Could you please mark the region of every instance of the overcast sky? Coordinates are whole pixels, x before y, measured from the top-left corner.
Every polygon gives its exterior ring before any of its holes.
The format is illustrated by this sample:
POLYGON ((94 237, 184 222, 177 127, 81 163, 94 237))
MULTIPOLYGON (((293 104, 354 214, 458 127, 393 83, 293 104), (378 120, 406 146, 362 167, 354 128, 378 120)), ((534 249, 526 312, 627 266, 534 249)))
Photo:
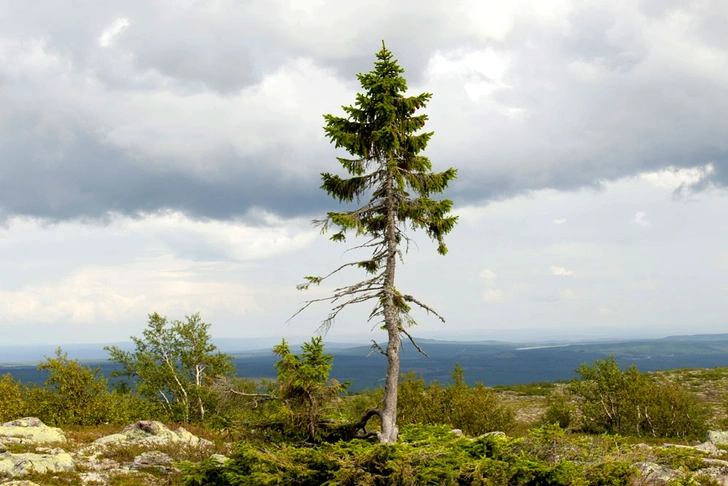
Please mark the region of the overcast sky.
MULTIPOLYGON (((305 298, 321 296, 326 288, 304 294, 294 289, 304 275, 324 273, 347 261, 346 245, 332 243, 310 226, 310 220, 338 207, 320 188, 320 171, 339 171, 335 151, 324 136, 322 113, 341 114, 359 90, 356 73, 369 71, 384 38, 406 72, 410 93, 432 92, 428 127, 436 132, 427 150, 435 170, 457 167, 460 176, 447 192, 461 221, 448 238, 450 253, 442 258, 424 235, 417 235, 398 277, 398 288, 430 304, 447 318, 446 324, 420 314, 415 336, 517 340, 728 333, 728 3, 722 0, 534 1, 211 0, 31 1, 0 0, 0 344, 114 342, 141 334, 152 311, 177 319, 198 310, 216 337, 304 336, 313 334, 329 309, 324 303, 285 323, 305 298)), ((333 341, 370 333, 366 306, 343 314, 329 335, 333 341)), ((350 283, 362 275, 352 272, 331 285, 350 283)))

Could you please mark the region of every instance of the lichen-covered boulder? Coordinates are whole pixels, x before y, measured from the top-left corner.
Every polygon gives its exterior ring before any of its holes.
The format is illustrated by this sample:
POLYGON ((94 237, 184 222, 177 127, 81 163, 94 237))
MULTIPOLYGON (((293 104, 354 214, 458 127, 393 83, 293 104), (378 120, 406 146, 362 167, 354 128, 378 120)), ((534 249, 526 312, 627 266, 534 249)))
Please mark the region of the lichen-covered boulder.
POLYGON ((640 480, 640 485, 660 486, 667 485, 671 480, 676 479, 680 476, 680 473, 674 469, 667 466, 649 462, 643 462, 635 464, 635 466, 641 473, 640 480))
POLYGON ((719 431, 707 431, 707 442, 717 445, 728 445, 728 431, 717 430, 719 431))
POLYGON ((211 442, 200 438, 192 434, 182 427, 172 431, 160 422, 154 421, 140 421, 124 428, 120 433, 107 436, 97 439, 94 443, 100 445, 117 444, 127 442, 150 444, 161 444, 178 443, 196 446, 204 446, 211 445, 211 442))
POLYGON ((135 465, 140 467, 147 466, 168 466, 173 463, 173 459, 168 455, 162 452, 153 450, 145 452, 135 457, 134 462, 135 465))
POLYGON ((37 418, 33 417, 26 417, 0 425, 0 438, 7 441, 41 443, 46 443, 65 442, 66 438, 64 432, 59 428, 47 426, 37 418))
POLYGON ((32 453, 14 454, 5 452, 0 455, 0 475, 3 474, 12 477, 22 476, 32 471, 40 473, 53 472, 64 472, 75 471, 75 464, 70 454, 63 452, 55 454, 36 454, 32 453))

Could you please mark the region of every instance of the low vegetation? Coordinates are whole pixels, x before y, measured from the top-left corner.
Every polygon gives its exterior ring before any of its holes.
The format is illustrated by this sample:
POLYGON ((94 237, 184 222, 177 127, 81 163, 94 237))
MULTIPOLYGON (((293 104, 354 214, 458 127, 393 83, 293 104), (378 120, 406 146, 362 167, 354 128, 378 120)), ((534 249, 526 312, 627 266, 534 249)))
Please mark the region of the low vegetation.
MULTIPOLYGON (((315 338, 295 354, 285 341, 275 347, 277 380, 265 383, 233 377, 231 373, 201 374, 214 367, 198 365, 206 362, 201 354, 191 367, 151 372, 154 366, 169 367, 171 361, 138 352, 122 355, 143 362, 148 373, 126 373, 128 379, 112 389, 104 376, 58 351, 38 366, 49 374, 44 386, 26 386, 7 375, 0 377, 0 423, 24 416, 37 416, 46 424, 63 427, 71 439, 66 447, 72 450, 143 418, 181 424, 215 444, 207 449, 169 447, 163 451, 173 457, 177 468, 112 478, 106 484, 245 485, 249 484, 366 485, 452 484, 457 485, 543 484, 556 485, 629 485, 641 474, 635 464, 652 462, 673 468, 685 484, 712 484, 704 472, 704 454, 691 448, 661 447, 666 441, 685 445, 704 438, 707 428, 721 428, 726 416, 726 395, 718 396, 714 390, 728 390, 728 369, 694 370, 688 369, 657 373, 642 373, 634 366, 622 370, 612 357, 579 366, 577 379, 567 383, 540 383, 494 388, 466 384, 465 370, 455 363, 449 383, 427 382, 413 372, 402 375, 399 384, 399 414, 400 440, 393 444, 381 444, 374 438, 378 423, 372 420, 366 430, 360 420, 364 412, 382 403, 382 388, 347 394, 346 385, 328 378, 334 359, 326 353, 321 339, 315 338), (187 401, 170 407, 159 397, 185 396, 187 401), (184 388, 176 388, 164 379, 178 381, 184 388), (230 460, 222 461, 212 452, 225 454, 230 460)), ((107 448, 98 459, 128 462, 143 449, 121 446, 107 448)), ((39 484, 75 484, 72 473, 31 474, 39 484)), ((183 351, 180 327, 170 326, 168 337, 183 351)), ((32 452, 32 446, 11 443, 7 449, 12 453, 32 452)), ((197 341, 206 342, 207 325, 203 325, 197 341)), ((718 451, 713 459, 728 459, 726 451, 718 451)), ((224 355, 215 355, 219 363, 229 362, 224 355)), ((153 318, 150 327, 165 322, 153 318)), ((197 317, 186 323, 202 323, 197 317)))

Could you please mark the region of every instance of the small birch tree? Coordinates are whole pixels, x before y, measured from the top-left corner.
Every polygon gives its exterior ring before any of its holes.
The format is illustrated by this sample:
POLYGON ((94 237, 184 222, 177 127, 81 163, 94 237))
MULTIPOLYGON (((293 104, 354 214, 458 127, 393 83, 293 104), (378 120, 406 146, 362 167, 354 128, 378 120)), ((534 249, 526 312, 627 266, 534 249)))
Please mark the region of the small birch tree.
POLYGON ((424 229, 428 236, 437 243, 437 251, 443 255, 448 251, 443 238, 456 225, 457 217, 449 214, 453 201, 431 199, 431 195, 441 193, 456 176, 456 169, 451 168, 439 173, 434 173, 429 159, 421 154, 434 132, 420 132, 428 118, 425 114, 416 115, 417 110, 424 108, 431 97, 430 92, 406 97, 407 84, 401 68, 383 42, 372 72, 357 75, 364 92, 357 95, 354 105, 342 107, 346 116, 325 115, 325 134, 336 147, 345 149, 353 158, 337 158, 349 175, 345 178, 329 173, 322 173, 322 189, 341 203, 361 203, 362 199, 369 199, 357 209, 328 213, 326 219, 313 221, 325 232, 335 229, 330 240, 344 242, 349 231, 367 238, 358 248, 371 251, 367 258, 347 263, 325 276, 308 276, 298 289, 306 289, 312 284, 318 284, 347 267, 359 267, 368 274, 365 280, 336 289, 330 297, 308 301, 299 312, 315 302, 328 301, 334 305, 328 317, 323 321, 322 330, 327 331, 341 310, 351 304, 373 301, 375 305, 368 319, 381 321, 388 337, 386 351, 373 344, 388 360, 385 382, 385 394, 382 408, 369 411, 360 424, 364 427, 369 417, 377 415, 381 420, 380 442, 394 442, 397 438, 397 394, 400 369, 399 353, 402 333, 412 340, 406 329, 415 323, 409 312, 413 304, 444 319, 430 308, 410 295, 403 294, 395 288, 395 272, 398 259, 403 259, 402 246, 408 247, 411 240, 406 230, 424 229))
POLYGON ((123 351, 116 346, 106 347, 112 361, 122 365, 122 370, 114 372, 113 376, 123 376, 133 380, 140 395, 158 403, 170 417, 185 422, 204 421, 209 402, 216 401, 214 381, 222 377, 234 378, 235 370, 231 356, 218 352, 208 331, 211 324, 203 323, 198 313, 186 317, 186 321, 174 321, 169 323, 166 317, 154 313, 149 315, 148 327, 143 332, 143 338, 131 336, 136 348, 134 352, 123 351))

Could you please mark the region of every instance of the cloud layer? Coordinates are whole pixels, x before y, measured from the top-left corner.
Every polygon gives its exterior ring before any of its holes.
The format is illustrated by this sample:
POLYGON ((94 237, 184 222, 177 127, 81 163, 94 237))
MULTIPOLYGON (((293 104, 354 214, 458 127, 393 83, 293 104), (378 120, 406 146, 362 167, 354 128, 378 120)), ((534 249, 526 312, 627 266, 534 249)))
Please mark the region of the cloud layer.
MULTIPOLYGON (((0 329, 3 342, 65 342, 122 340, 140 333, 151 311, 177 318, 199 310, 218 336, 286 336, 312 333, 329 310, 321 305, 285 324, 305 298, 326 295, 327 287, 303 295, 294 289, 302 277, 335 268, 350 257, 344 246, 330 243, 307 223, 338 206, 319 189, 321 171, 337 171, 336 151, 324 137, 322 116, 353 102, 359 88, 354 74, 369 71, 383 39, 401 62, 412 92, 433 92, 427 128, 436 131, 427 152, 436 170, 457 167, 460 175, 447 193, 461 219, 447 242, 451 252, 443 260, 421 235, 398 269, 398 287, 430 304, 448 319, 446 326, 420 315, 417 334, 454 338, 470 329, 478 339, 538 339, 723 332, 728 311, 728 229, 726 225, 728 169, 728 2, 519 0, 399 1, 266 0, 197 2, 153 0, 0 2, 4 21, 0 37, 0 329)), ((342 314, 333 336, 370 331, 367 307, 342 314)))
POLYGON ((497 2, 397 2, 252 2, 178 3, 133 1, 118 5, 88 1, 83 7, 62 2, 4 3, 10 26, 0 34, 0 134, 0 211, 3 216, 27 215, 58 220, 104 217, 111 212, 133 215, 161 210, 181 211, 194 217, 228 220, 247 217, 255 207, 290 216, 320 212, 326 200, 316 191, 318 172, 335 168, 334 153, 323 136, 321 116, 352 102, 357 89, 354 73, 371 69, 373 55, 383 37, 405 67, 412 89, 432 91, 435 96, 427 111, 436 134, 429 153, 436 167, 458 166, 461 175, 452 192, 459 204, 500 199, 543 188, 573 189, 668 167, 697 172, 685 188, 724 186, 728 177, 724 136, 728 108, 726 30, 728 7, 720 3, 518 1, 504 6, 497 2))

